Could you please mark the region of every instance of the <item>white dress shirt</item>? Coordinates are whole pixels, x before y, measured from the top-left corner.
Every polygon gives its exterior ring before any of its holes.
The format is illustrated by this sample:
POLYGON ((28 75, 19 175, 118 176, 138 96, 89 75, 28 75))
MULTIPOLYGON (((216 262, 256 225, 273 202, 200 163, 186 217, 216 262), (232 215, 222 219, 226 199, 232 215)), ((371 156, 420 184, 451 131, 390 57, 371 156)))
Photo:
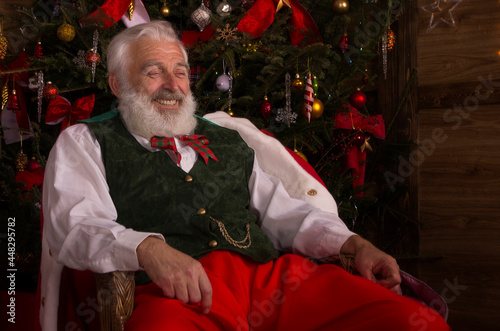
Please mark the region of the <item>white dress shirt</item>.
MULTIPOLYGON (((162 234, 134 231, 116 222, 117 212, 109 193, 109 189, 106 180, 106 170, 103 164, 99 143, 86 125, 76 124, 64 130, 60 135, 50 154, 46 167, 43 193, 44 231, 52 256, 60 263, 74 269, 86 269, 102 273, 117 270, 140 270, 135 248, 148 236, 156 236, 164 240, 162 234)), ((270 238, 277 249, 315 258, 338 254, 343 243, 353 234, 338 217, 335 213, 324 211, 302 200, 291 198, 279 179, 264 172, 255 158, 253 170, 248 186, 251 198, 250 203, 250 211, 258 216, 259 224, 263 230, 270 238)), ((181 155, 180 167, 188 173, 198 158, 198 154, 184 142, 176 140, 178 151, 181 155)), ((174 158, 173 151, 153 149, 146 138, 134 136, 143 147, 153 152, 168 153, 174 158)))

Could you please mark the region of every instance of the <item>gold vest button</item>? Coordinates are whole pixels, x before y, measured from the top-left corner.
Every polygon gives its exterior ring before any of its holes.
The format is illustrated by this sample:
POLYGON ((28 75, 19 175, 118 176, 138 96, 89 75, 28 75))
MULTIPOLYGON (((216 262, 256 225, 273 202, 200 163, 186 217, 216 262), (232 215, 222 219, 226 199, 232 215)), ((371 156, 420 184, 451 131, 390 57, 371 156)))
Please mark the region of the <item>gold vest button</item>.
POLYGON ((193 177, 189 175, 187 175, 184 180, 186 181, 184 182, 192 182, 193 181, 193 177))
POLYGON ((209 240, 208 246, 211 248, 213 248, 217 247, 218 243, 216 240, 211 240, 210 242, 209 240))
POLYGON ((206 214, 206 210, 203 208, 199 208, 201 209, 198 209, 197 213, 198 215, 202 215, 206 214))

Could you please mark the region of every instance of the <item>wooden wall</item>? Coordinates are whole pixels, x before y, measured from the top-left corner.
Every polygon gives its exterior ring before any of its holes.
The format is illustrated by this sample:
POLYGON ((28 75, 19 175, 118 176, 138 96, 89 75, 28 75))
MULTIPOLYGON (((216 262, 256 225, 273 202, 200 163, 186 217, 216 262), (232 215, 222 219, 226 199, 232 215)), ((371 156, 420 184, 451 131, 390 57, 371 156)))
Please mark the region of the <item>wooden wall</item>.
MULTIPOLYGON (((417 54, 418 82, 418 141, 424 145, 412 152, 418 167, 418 217, 423 226, 420 232, 420 277, 445 298, 450 310, 449 322, 454 331, 469 330, 500 330, 500 53, 500 0, 462 0, 452 13, 456 23, 456 28, 440 22, 432 31, 427 31, 431 15, 422 10, 422 6, 430 4, 434 0, 418 0, 418 33, 417 54)), ((453 0, 448 0, 443 8, 448 8, 453 0)))

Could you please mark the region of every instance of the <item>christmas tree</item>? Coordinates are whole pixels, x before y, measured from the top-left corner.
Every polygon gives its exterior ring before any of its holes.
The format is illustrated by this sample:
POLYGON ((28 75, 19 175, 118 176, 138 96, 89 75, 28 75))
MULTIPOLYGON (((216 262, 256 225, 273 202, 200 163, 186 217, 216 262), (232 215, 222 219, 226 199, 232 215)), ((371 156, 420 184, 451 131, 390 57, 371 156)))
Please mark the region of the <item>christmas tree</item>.
POLYGON ((115 101, 108 88, 105 58, 107 44, 116 33, 130 25, 149 20, 168 20, 175 26, 189 53, 191 88, 199 103, 198 115, 223 110, 234 116, 247 118, 267 133, 272 135, 313 166, 338 203, 340 215, 349 227, 367 237, 391 253, 391 245, 386 243, 388 232, 393 242, 401 229, 387 230, 379 216, 388 210, 397 190, 385 190, 380 180, 379 162, 388 149, 384 148, 385 126, 382 116, 376 113, 376 80, 387 73, 387 54, 394 46, 394 33, 390 28, 404 9, 404 1, 388 0, 302 0, 183 1, 151 0, 41 0, 29 8, 15 7, 16 15, 2 18, 3 26, 0 42, 2 102, 2 220, 15 216, 17 230, 24 232, 17 237, 16 263, 25 265, 28 274, 36 276, 40 249, 40 204, 43 169, 50 150, 60 131, 79 120, 105 112, 115 106, 115 101))

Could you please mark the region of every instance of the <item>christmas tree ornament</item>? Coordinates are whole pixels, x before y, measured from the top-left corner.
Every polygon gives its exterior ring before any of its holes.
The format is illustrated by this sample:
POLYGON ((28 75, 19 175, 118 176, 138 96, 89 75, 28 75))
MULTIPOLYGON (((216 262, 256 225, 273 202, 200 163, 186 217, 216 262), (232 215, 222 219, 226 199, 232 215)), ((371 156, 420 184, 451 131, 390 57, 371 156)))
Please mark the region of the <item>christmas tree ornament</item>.
POLYGON ((4 59, 7 51, 8 43, 7 39, 3 35, 3 19, 0 23, 0 59, 4 59))
POLYGON ((246 9, 247 9, 253 6, 253 5, 255 1, 256 0, 242 0, 241 3, 242 7, 246 9))
POLYGON ((393 30, 389 29, 387 31, 387 49, 388 51, 392 51, 395 45, 395 34, 393 30))
POLYGON ((99 54, 96 52, 94 52, 94 49, 90 49, 90 50, 86 52, 84 59, 87 66, 92 67, 94 63, 97 65, 99 64, 101 59, 99 54))
POLYGON ((292 7, 290 3, 290 0, 279 0, 276 8, 276 13, 280 11, 279 10, 284 6, 282 5, 286 5, 288 8, 292 8, 292 7))
POLYGON ((50 101, 46 111, 45 124, 54 125, 61 123, 61 131, 74 124, 79 120, 88 119, 94 107, 95 101, 95 95, 93 94, 78 99, 71 105, 70 101, 65 98, 60 96, 50 101))
POLYGON ((316 97, 318 89, 318 81, 316 76, 314 74, 313 76, 312 83, 314 94, 315 98, 316 97))
POLYGON ((229 76, 226 74, 222 74, 217 78, 216 83, 217 88, 222 91, 226 91, 229 90, 230 83, 229 76))
POLYGON ((364 107, 367 101, 367 98, 365 94, 358 88, 355 92, 351 94, 349 98, 350 104, 354 107, 358 109, 360 109, 364 107))
POLYGON ((29 161, 27 165, 28 170, 32 172, 40 168, 40 166, 38 162, 35 157, 32 157, 29 161))
POLYGON ((232 10, 232 6, 225 0, 224 0, 217 6, 216 11, 221 17, 225 17, 230 15, 232 10))
POLYGON ((228 114, 232 116, 234 115, 231 108, 232 102, 232 95, 233 77, 233 73, 231 69, 230 69, 228 73, 229 80, 228 99, 228 114))
MULTIPOLYGON (((322 42, 322 36, 314 20, 305 7, 301 5, 299 1, 288 1, 293 10, 289 11, 291 16, 289 22, 292 27, 288 31, 293 46, 304 46, 313 44, 318 42, 322 42)), ((256 1, 256 2, 245 14, 243 18, 239 22, 237 26, 238 31, 248 33, 252 39, 259 38, 271 25, 274 22, 276 13, 274 5, 275 1, 269 0, 256 1)))
POLYGON ((359 147, 360 147, 364 144, 365 140, 365 136, 363 132, 360 130, 357 130, 352 138, 352 145, 359 147))
POLYGON ((15 162, 17 171, 24 171, 28 165, 28 159, 22 148, 23 148, 22 133, 20 133, 20 138, 21 136, 20 143, 20 150, 16 156, 15 162))
MULTIPOLYGON (((353 188, 356 189, 362 188, 364 184, 366 161, 366 149, 370 149, 368 142, 367 133, 378 139, 385 139, 385 125, 382 115, 364 116, 354 107, 347 105, 344 109, 337 112, 334 119, 335 128, 349 130, 356 130, 349 137, 350 147, 345 154, 345 159, 343 163, 344 170, 352 169, 353 181, 353 188)), ((356 195, 362 198, 363 194, 362 191, 356 195)))
POLYGON ((285 76, 286 105, 285 108, 277 108, 275 120, 278 123, 282 123, 286 124, 289 129, 292 123, 296 123, 297 113, 292 112, 291 105, 291 81, 290 74, 287 72, 285 76))
POLYGON ((341 38, 339 43, 338 46, 343 55, 344 54, 349 50, 349 46, 348 41, 349 43, 348 37, 346 32, 341 38))
POLYGON ((99 32, 95 29, 93 36, 93 45, 91 58, 91 65, 92 79, 92 83, 94 83, 95 77, 96 68, 98 63, 98 60, 100 60, 100 56, 98 55, 97 50, 99 39, 99 32))
POLYGON ((348 12, 349 8, 349 1, 347 0, 334 0, 333 3, 333 10, 338 14, 344 14, 348 12))
POLYGON ((291 87, 290 74, 287 72, 285 76, 286 97, 286 101, 285 116, 287 127, 290 128, 290 123, 291 125, 292 120, 291 99, 291 87))
POLYGON ((127 11, 127 13, 129 21, 132 21, 133 13, 135 9, 135 7, 134 0, 132 0, 129 5, 127 11))
POLYGON ((382 54, 383 70, 385 80, 387 78, 388 66, 388 40, 387 31, 383 34, 381 42, 382 54))
POLYGON ((304 156, 306 155, 296 149, 294 149, 294 152, 306 162, 308 162, 308 160, 306 156, 304 156))
POLYGON ((321 117, 323 113, 324 109, 324 105, 323 105, 322 101, 317 98, 315 98, 313 104, 311 115, 311 119, 317 119, 321 117))
POLYGON ((261 113, 265 120, 268 120, 270 117, 272 113, 271 105, 268 99, 267 94, 264 98, 264 100, 261 105, 261 113))
POLYGON ((43 55, 42 50, 42 46, 40 40, 35 47, 34 54, 34 58, 42 58, 43 55))
POLYGON ((294 90, 299 91, 303 89, 304 87, 304 82, 301 78, 299 74, 300 73, 297 73, 292 83, 292 87, 294 90))
POLYGON ((167 18, 166 17, 170 16, 170 9, 167 5, 166 1, 165 1, 160 9, 160 13, 163 17, 167 18))
POLYGON ((296 137, 294 137, 294 149, 293 149, 295 154, 296 154, 300 157, 305 161, 308 162, 308 160, 306 156, 301 152, 297 150, 296 145, 296 137))
POLYGON ((204 3, 202 2, 199 8, 194 11, 191 15, 191 19, 198 27, 201 33, 211 22, 211 14, 210 10, 206 7, 204 3))
POLYGON ((41 121, 41 117, 43 100, 44 80, 43 72, 40 70, 37 75, 37 89, 38 87, 37 95, 37 106, 38 120, 39 124, 41 121))
POLYGON ((55 85, 50 81, 48 81, 46 85, 43 88, 43 94, 44 98, 50 101, 56 99, 59 95, 59 91, 56 85, 55 85))
POLYGON ((14 112, 21 110, 21 107, 18 95, 17 96, 16 91, 15 87, 14 87, 8 98, 7 108, 13 111, 14 112))
POLYGON ((67 23, 63 23, 57 30, 57 35, 60 40, 65 42, 69 42, 73 40, 76 36, 76 32, 75 28, 71 25, 67 23))
POLYGON ((234 34, 237 30, 237 28, 230 28, 230 24, 226 24, 224 29, 218 28, 215 30, 220 34, 215 38, 218 40, 224 40, 226 43, 232 40, 238 39, 237 38, 234 34))
POLYGON ((320 118, 322 115, 324 110, 324 106, 320 99, 314 98, 311 111, 308 113, 304 103, 304 105, 302 109, 302 112, 304 116, 310 116, 310 120, 314 120, 320 118))
POLYGON ((4 85, 3 84, 1 92, 2 96, 2 100, 1 109, 5 109, 4 108, 8 101, 9 94, 8 81, 6 81, 4 85))
POLYGON ((314 93, 312 85, 312 80, 310 72, 309 71, 306 81, 305 91, 304 95, 304 99, 303 114, 307 117, 308 121, 308 123, 310 122, 311 118, 312 107, 314 102, 314 93))

